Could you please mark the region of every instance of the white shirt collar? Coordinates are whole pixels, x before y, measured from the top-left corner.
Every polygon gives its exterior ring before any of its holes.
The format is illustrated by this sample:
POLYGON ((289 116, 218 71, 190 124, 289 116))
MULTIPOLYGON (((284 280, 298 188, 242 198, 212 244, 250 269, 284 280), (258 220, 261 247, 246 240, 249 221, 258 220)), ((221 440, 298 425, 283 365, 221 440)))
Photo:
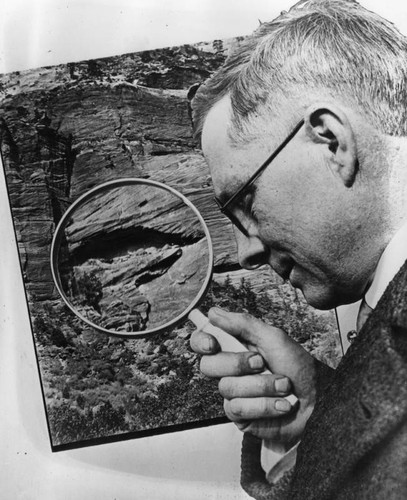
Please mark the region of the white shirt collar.
MULTIPOLYGON (((367 304, 373 309, 376 307, 378 302, 389 284, 407 259, 407 224, 406 222, 393 237, 385 249, 380 258, 376 268, 373 280, 364 297, 367 304)), ((349 346, 347 335, 349 331, 356 330, 357 317, 359 312, 361 301, 355 303, 342 306, 336 308, 336 312, 343 351, 345 352, 349 346)))
POLYGON ((365 300, 370 307, 374 309, 389 284, 407 259, 407 224, 404 224, 391 240, 382 254, 378 263, 372 283, 367 291, 365 295, 365 300))

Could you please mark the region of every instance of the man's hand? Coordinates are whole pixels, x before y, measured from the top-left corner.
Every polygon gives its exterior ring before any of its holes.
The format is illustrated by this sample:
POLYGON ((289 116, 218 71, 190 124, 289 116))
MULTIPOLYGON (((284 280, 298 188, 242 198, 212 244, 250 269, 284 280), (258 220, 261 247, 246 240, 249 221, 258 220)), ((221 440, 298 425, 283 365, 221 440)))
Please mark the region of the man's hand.
POLYGON ((201 370, 206 376, 220 378, 219 391, 225 399, 224 405, 226 414, 240 429, 263 439, 268 439, 291 446, 300 439, 306 423, 313 410, 315 402, 315 359, 296 342, 288 337, 284 331, 270 326, 246 314, 230 313, 214 307, 209 313, 210 322, 238 339, 247 346, 249 352, 234 353, 219 352, 220 348, 215 338, 203 332, 195 331, 191 338, 191 346, 194 351, 203 355, 201 362, 201 370), (293 392, 300 401, 295 410, 283 397, 293 392), (260 374, 267 367, 273 374, 260 374))

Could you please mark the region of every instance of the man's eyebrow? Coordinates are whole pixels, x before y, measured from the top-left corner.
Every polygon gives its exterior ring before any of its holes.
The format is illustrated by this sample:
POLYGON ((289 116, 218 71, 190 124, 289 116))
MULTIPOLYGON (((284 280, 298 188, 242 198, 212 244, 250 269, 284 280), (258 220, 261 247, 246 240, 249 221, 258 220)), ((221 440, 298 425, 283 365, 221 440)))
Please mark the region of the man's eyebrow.
MULTIPOLYGON (((225 187, 225 189, 221 192, 219 196, 216 196, 217 199, 222 205, 228 202, 228 201, 246 182, 242 182, 239 184, 225 187)), ((251 184, 245 188, 238 198, 237 202, 241 201, 242 197, 248 194, 250 195, 254 195, 257 189, 256 184, 251 184)))
POLYGON ((257 183, 252 183, 251 185, 247 186, 247 187, 244 192, 248 194, 252 195, 256 193, 258 187, 257 183))
POLYGON ((216 195, 216 191, 215 193, 215 197, 221 205, 225 204, 230 197, 231 196, 228 191, 223 190, 219 195, 216 195))
POLYGON ((219 194, 218 193, 217 195, 215 190, 215 195, 218 201, 222 203, 222 204, 226 202, 239 188, 242 184, 240 184, 237 182, 230 182, 227 184, 223 185, 222 189, 219 194))

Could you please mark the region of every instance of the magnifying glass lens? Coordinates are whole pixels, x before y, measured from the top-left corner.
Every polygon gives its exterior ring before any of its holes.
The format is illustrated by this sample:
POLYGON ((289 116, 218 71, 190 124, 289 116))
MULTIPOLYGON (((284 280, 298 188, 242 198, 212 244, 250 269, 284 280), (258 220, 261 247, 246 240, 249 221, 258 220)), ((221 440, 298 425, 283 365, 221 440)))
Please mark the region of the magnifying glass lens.
POLYGON ((194 308, 206 291, 210 281, 213 259, 209 233, 200 213, 183 195, 163 184, 143 179, 125 179, 104 184, 83 195, 66 212, 55 233, 51 258, 54 277, 58 290, 70 309, 84 321, 100 331, 123 336, 134 336, 157 332, 176 324, 194 308))

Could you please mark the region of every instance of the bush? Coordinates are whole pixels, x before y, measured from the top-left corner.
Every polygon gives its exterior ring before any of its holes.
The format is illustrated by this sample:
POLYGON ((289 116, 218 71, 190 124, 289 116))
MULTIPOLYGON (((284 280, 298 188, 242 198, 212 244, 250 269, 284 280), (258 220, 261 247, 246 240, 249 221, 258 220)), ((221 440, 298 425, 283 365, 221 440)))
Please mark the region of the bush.
POLYGON ((103 288, 102 284, 100 280, 95 273, 88 273, 84 272, 80 277, 76 278, 76 285, 78 293, 81 297, 80 302, 83 305, 88 305, 92 307, 100 313, 99 303, 103 296, 103 288))
POLYGON ((83 411, 66 403, 50 408, 48 413, 49 421, 52 432, 53 440, 53 444, 57 445, 95 438, 111 436, 115 434, 129 431, 125 418, 125 411, 123 407, 114 408, 110 402, 106 401, 94 412, 90 407, 83 411))
POLYGON ((66 347, 71 344, 65 337, 62 331, 59 326, 55 325, 52 318, 40 315, 35 317, 33 321, 33 328, 35 337, 38 343, 44 346, 49 346, 53 345, 59 347, 66 347))

